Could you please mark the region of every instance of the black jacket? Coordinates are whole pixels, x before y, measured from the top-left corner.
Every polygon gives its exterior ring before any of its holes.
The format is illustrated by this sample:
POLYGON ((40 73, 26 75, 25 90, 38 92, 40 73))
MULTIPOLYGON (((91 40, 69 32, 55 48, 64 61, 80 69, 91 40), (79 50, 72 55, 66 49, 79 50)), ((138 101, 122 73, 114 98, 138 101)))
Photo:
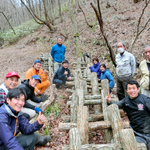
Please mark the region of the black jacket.
POLYGON ((54 79, 58 79, 63 81, 65 83, 67 80, 67 78, 68 77, 72 76, 70 75, 70 71, 69 68, 67 68, 65 69, 62 65, 56 72, 54 75, 53 80, 54 82, 54 79), (64 73, 66 69, 67 72, 68 70, 68 74, 66 78, 66 75, 64 73))
MULTIPOLYGON (((40 103, 38 101, 39 99, 35 96, 34 92, 34 88, 33 87, 29 85, 29 79, 27 80, 23 80, 19 86, 18 87, 23 89, 25 91, 26 95, 26 100, 30 99, 31 100, 35 102, 40 103)), ((31 104, 26 101, 24 107, 32 109, 35 109, 35 106, 31 104)))
POLYGON ((139 93, 137 98, 136 96, 136 98, 132 99, 128 96, 126 97, 122 100, 116 103, 119 107, 119 108, 123 108, 127 113, 128 117, 130 121, 130 124, 134 131, 135 131, 139 133, 149 134, 150 132, 150 98, 144 95, 139 93))

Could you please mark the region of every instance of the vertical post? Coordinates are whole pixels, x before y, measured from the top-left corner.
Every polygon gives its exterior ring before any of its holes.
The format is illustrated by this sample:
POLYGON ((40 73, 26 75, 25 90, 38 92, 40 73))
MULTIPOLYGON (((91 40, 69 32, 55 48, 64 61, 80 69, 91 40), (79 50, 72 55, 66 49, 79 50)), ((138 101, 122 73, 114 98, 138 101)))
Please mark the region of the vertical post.
POLYGON ((69 143, 70 146, 69 150, 81 150, 81 142, 80 135, 77 128, 72 128, 69 132, 69 139, 70 145, 69 143))
MULTIPOLYGON (((107 105, 106 98, 108 94, 109 88, 108 84, 108 80, 106 79, 105 79, 101 81, 102 88, 101 93, 102 107, 104 117, 104 121, 109 121, 108 114, 107 105)), ((108 144, 109 142, 110 144, 112 137, 111 130, 110 129, 106 129, 105 132, 105 138, 108 144)))
POLYGON ((85 106, 78 106, 77 109, 77 128, 78 128, 81 139, 81 143, 82 145, 84 144, 88 144, 89 137, 89 133, 88 118, 88 108, 85 106))
MULTIPOLYGON (((98 83, 97 74, 96 72, 92 72, 91 75, 91 81, 92 91, 92 95, 97 95, 101 92, 99 92, 99 87, 98 83)), ((101 111, 101 105, 94 105, 94 108, 95 114, 99 114, 101 111)))

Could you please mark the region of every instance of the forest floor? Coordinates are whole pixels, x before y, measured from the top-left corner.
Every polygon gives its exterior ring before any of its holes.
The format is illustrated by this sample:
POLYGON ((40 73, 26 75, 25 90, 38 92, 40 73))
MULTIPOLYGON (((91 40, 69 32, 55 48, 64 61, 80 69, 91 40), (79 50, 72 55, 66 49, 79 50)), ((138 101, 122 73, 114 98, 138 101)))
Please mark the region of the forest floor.
MULTIPOLYGON (((28 69, 32 67, 34 61, 40 58, 41 53, 49 53, 51 49, 52 45, 56 44, 56 37, 61 34, 68 35, 68 40, 65 39, 63 44, 66 46, 66 59, 69 60, 70 64, 77 59, 73 37, 73 32, 72 25, 70 20, 67 15, 64 23, 60 23, 60 19, 56 20, 57 29, 56 32, 52 33, 44 26, 42 26, 31 34, 21 39, 15 43, 11 45, 7 45, 7 44, 0 48, 0 84, 3 83, 5 75, 10 71, 16 71, 20 76, 20 83, 25 77, 25 73, 28 69)), ((106 9, 106 2, 102 2, 102 8, 103 16, 105 24, 105 29, 107 37, 116 53, 116 48, 115 46, 117 41, 122 40, 127 43, 127 48, 129 49, 133 40, 136 28, 137 20, 138 17, 144 4, 143 0, 137 4, 133 4, 130 0, 128 2, 124 2, 120 0, 112 1, 112 7, 106 9), (116 7, 117 11, 113 8, 116 7)), ((93 28, 89 28, 86 23, 82 12, 77 13, 76 16, 78 24, 80 37, 81 47, 83 53, 89 53, 93 59, 94 55, 99 58, 100 62, 105 63, 115 77, 115 69, 111 62, 108 50, 100 32, 99 27, 96 20, 94 12, 90 6, 89 1, 84 8, 89 23, 95 24, 93 28)), ((48 118, 48 127, 51 136, 51 140, 49 144, 45 147, 37 148, 37 150, 61 150, 62 145, 67 145, 69 144, 67 132, 59 132, 58 127, 59 122, 63 122, 63 115, 69 115, 70 111, 66 104, 69 94, 65 92, 65 88, 60 90, 56 91, 57 96, 54 104, 59 104, 58 115, 52 113, 48 118)), ((133 52, 138 63, 143 59, 143 52, 145 45, 149 44, 150 38, 149 29, 149 25, 141 35, 139 40, 136 43, 133 52)), ((103 139, 103 131, 99 131, 94 132, 90 132, 89 137, 89 143, 106 143, 103 139)), ((135 78, 139 80, 139 74, 137 70, 135 78)), ((50 91, 49 87, 46 92, 50 91)), ((69 67, 71 68, 71 64, 69 67)), ((115 93, 115 87, 114 90, 115 93)))

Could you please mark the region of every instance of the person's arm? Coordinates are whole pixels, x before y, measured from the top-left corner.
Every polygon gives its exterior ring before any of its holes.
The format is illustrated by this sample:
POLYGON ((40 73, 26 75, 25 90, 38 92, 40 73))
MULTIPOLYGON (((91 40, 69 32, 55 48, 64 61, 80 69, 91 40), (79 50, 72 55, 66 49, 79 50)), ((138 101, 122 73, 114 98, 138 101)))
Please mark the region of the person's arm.
POLYGON ((27 108, 35 110, 35 106, 31 104, 26 101, 25 102, 24 107, 27 108))
POLYGON ((131 60, 130 58, 131 62, 131 74, 133 77, 136 69, 136 61, 134 55, 131 55, 131 60))
POLYGON ((1 129, 0 134, 0 138, 5 146, 6 146, 7 149, 12 150, 23 150, 22 146, 21 146, 16 138, 10 130, 11 127, 10 127, 8 123, 0 121, 0 131, 1 129))
POLYGON ((0 105, 4 103, 6 99, 6 94, 4 90, 2 89, 0 89, 0 105))
POLYGON ((119 101, 115 103, 111 102, 111 97, 107 96, 106 99, 108 105, 115 104, 117 104, 119 108, 119 109, 123 109, 125 105, 125 98, 120 101, 119 101))
POLYGON ((32 70, 31 69, 27 71, 25 75, 25 78, 26 80, 31 78, 32 76, 32 70))
POLYGON ((40 69, 39 71, 39 75, 41 79, 42 82, 46 80, 47 80, 48 76, 48 73, 44 73, 43 69, 40 69))
POLYGON ((67 80, 67 78, 62 69, 59 69, 57 73, 58 77, 58 79, 63 80, 67 80))
POLYGON ((51 53, 52 58, 54 59, 54 46, 52 46, 51 53))
POLYGON ((24 116, 20 116, 19 125, 19 126, 21 133, 26 135, 31 134, 40 129, 43 125, 44 124, 39 124, 38 121, 35 122, 31 124, 29 122, 24 116))
POLYGON ((109 88, 113 88, 115 83, 114 84, 114 80, 110 72, 109 75, 107 72, 106 76, 109 81, 109 88))

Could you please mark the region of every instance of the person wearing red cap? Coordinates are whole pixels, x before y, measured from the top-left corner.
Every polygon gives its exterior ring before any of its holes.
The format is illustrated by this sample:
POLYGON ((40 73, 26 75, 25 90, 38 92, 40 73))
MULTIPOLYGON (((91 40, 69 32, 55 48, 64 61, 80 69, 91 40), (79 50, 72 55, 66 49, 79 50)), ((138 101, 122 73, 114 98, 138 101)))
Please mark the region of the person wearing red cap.
POLYGON ((9 91, 10 90, 16 87, 17 87, 18 83, 18 79, 20 78, 18 74, 15 72, 8 72, 5 77, 4 82, 4 83, 0 85, 0 106, 5 102, 6 98, 6 96, 9 91))
POLYGON ((39 60, 35 60, 35 61, 32 68, 27 71, 25 75, 25 79, 27 80, 28 79, 32 79, 30 78, 34 75, 36 75, 40 76, 41 81, 42 82, 38 84, 35 88, 35 90, 34 90, 36 95, 42 95, 47 88, 49 87, 50 83, 47 79, 48 77, 48 71, 46 70, 41 69, 41 61, 39 60))

